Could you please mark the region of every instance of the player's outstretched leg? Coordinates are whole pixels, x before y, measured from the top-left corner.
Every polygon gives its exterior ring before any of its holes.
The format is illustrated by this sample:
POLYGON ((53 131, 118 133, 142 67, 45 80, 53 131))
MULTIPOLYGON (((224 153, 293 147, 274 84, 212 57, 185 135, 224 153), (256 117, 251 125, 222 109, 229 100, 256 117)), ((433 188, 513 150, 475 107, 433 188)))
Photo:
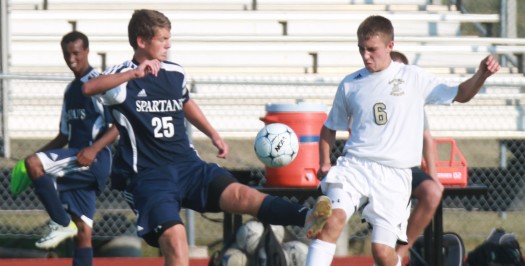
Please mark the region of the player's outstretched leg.
POLYGON ((328 197, 323 195, 318 198, 313 208, 309 212, 306 217, 304 229, 307 238, 316 238, 319 234, 323 228, 326 223, 327 219, 331 216, 332 210, 332 206, 331 201, 328 197))

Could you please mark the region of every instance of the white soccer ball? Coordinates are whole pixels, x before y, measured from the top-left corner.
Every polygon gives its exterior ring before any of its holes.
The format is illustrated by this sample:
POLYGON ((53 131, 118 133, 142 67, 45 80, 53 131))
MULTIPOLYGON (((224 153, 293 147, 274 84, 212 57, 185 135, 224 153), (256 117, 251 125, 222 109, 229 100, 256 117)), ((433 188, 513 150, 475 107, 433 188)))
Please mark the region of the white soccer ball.
POLYGON ((255 152, 259 160, 269 167, 276 168, 288 165, 295 159, 299 151, 299 141, 297 136, 293 130, 287 125, 280 123, 273 123, 265 126, 259 131, 255 139, 254 146, 255 152))
POLYGON ((228 248, 225 252, 222 261, 222 265, 225 266, 248 266, 248 257, 242 250, 235 248, 228 248))
POLYGON ((270 225, 271 228, 277 240, 281 245, 283 241, 284 240, 285 232, 285 227, 281 225, 270 225))
POLYGON ((236 242, 239 248, 240 248, 250 255, 253 255, 260 241, 260 239, 264 231, 264 227, 262 223, 258 221, 252 220, 242 225, 238 230, 236 234, 236 242))
POLYGON ((308 246, 304 243, 300 241, 294 240, 293 241, 285 242, 282 246, 284 251, 287 255, 287 266, 302 266, 306 265, 306 260, 308 252, 308 246))

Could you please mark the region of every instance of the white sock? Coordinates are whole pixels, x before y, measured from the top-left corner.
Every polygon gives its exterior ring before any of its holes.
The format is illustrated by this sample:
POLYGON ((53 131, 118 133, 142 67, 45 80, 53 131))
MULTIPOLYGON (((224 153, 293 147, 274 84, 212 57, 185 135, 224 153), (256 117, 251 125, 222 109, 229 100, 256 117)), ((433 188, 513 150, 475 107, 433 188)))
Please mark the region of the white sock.
POLYGON ((309 248, 307 257, 306 266, 330 266, 334 257, 336 249, 336 244, 324 241, 317 239, 311 241, 309 248))

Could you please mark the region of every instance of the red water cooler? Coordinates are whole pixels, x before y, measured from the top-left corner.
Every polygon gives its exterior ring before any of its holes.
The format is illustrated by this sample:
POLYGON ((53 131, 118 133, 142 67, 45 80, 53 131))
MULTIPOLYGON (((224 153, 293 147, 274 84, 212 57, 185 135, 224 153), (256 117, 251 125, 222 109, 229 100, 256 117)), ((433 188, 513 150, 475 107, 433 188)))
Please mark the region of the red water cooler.
POLYGON ((287 125, 294 130, 299 139, 299 152, 295 160, 288 165, 277 168, 265 167, 266 179, 266 186, 273 187, 315 187, 320 183, 316 176, 319 165, 319 147, 318 143, 320 136, 320 131, 327 117, 327 108, 324 104, 309 103, 287 104, 278 104, 268 103, 266 106, 266 116, 260 119, 266 124, 277 123, 282 123, 287 125))

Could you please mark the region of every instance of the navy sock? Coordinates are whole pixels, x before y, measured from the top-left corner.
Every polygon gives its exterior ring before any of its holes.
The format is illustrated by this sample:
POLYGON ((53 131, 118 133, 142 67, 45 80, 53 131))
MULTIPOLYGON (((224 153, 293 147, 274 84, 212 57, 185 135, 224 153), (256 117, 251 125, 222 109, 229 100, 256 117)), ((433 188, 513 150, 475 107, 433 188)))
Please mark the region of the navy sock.
POLYGON ((291 202, 279 197, 269 195, 266 196, 261 205, 257 217, 261 222, 276 225, 294 225, 303 227, 305 222, 306 217, 308 210, 308 208, 296 203, 291 202))
POLYGON ((44 206, 50 217, 53 221, 63 226, 67 226, 70 222, 70 218, 64 209, 60 200, 57 192, 54 185, 53 177, 49 175, 45 175, 33 181, 34 190, 40 200, 44 206))
POLYGON ((93 249, 90 247, 85 247, 83 248, 77 248, 74 250, 73 259, 73 266, 91 266, 93 263, 93 249))

